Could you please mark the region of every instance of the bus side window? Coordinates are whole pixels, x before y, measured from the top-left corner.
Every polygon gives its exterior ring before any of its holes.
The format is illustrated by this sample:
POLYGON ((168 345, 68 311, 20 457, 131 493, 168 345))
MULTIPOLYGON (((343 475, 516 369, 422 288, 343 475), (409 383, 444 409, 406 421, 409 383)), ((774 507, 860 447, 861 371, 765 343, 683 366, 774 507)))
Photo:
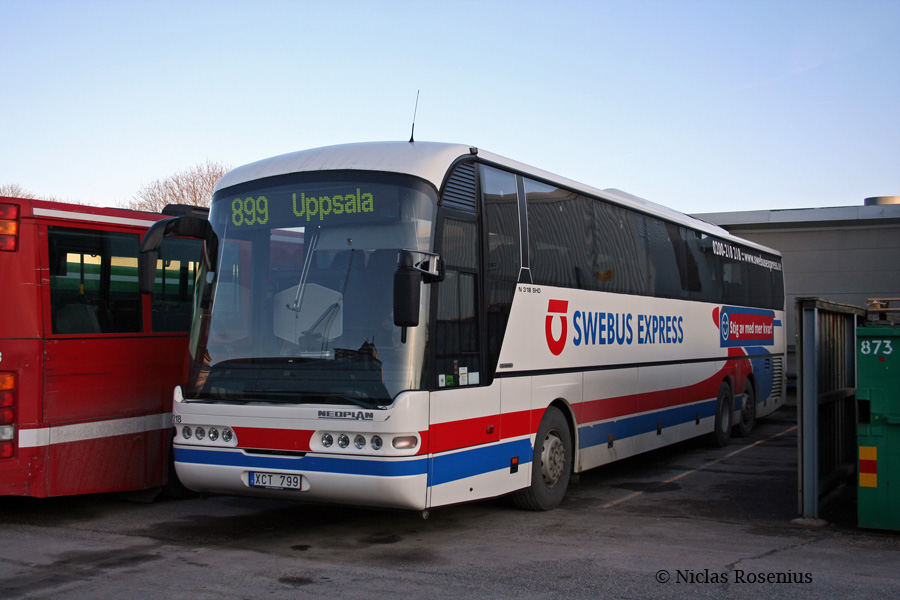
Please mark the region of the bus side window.
POLYGON ((476 222, 447 218, 443 220, 440 252, 445 264, 445 277, 437 286, 437 313, 435 338, 437 387, 452 387, 479 383, 480 371, 479 317, 477 308, 478 250, 476 222))
POLYGON ((190 327, 194 287, 199 265, 203 242, 195 239, 165 238, 161 244, 157 269, 157 275, 151 302, 152 306, 153 332, 171 332, 188 331, 190 327))
POLYGON ((137 265, 139 238, 138 234, 49 226, 48 231, 49 255, 55 259, 50 276, 51 330, 55 334, 135 333, 141 331, 141 296, 138 288, 137 265))
POLYGON ((678 298, 682 296, 682 275, 676 255, 676 244, 671 240, 664 221, 651 217, 646 217, 644 234, 646 238, 652 270, 652 274, 654 287, 650 290, 650 295, 668 298, 678 298))
POLYGON ((646 294, 648 280, 645 241, 642 236, 636 214, 623 208, 601 201, 593 201, 593 225, 596 232, 594 254, 594 276, 599 290, 617 293, 636 294, 646 294))
POLYGON ((496 369, 521 267, 521 252, 518 199, 515 174, 482 165, 481 179, 486 229, 486 268, 485 279, 486 293, 487 363, 482 383, 489 384, 496 369))
POLYGON ((532 277, 535 284, 594 290, 599 288, 594 266, 594 232, 591 202, 585 197, 567 190, 551 186, 525 178, 525 186, 527 209, 529 256, 532 277))

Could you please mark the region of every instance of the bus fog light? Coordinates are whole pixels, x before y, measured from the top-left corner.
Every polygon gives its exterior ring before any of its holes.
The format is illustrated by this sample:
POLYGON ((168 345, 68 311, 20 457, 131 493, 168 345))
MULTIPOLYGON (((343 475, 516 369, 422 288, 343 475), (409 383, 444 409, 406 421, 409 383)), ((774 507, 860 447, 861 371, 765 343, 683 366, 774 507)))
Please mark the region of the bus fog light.
POLYGON ((350 441, 349 437, 345 434, 340 434, 338 437, 338 443, 339 447, 343 448, 347 448, 349 445, 350 441))
POLYGON ((208 432, 208 438, 209 440, 214 442, 215 441, 219 438, 219 433, 217 429, 212 427, 211 427, 208 432))
POLYGON ((334 441, 333 436, 328 433, 324 433, 321 438, 321 443, 324 447, 329 448, 333 445, 334 441))
POLYGON ((398 436, 393 439, 392 444, 395 449, 400 450, 404 450, 413 449, 417 447, 418 441, 416 436, 398 436))
POLYGON ((371 442, 371 447, 375 450, 380 450, 383 446, 383 441, 381 437, 376 435, 372 437, 371 442))
POLYGON ((233 439, 233 433, 231 429, 229 428, 224 428, 222 432, 222 438, 223 442, 228 443, 233 439))
POLYGON ((361 450, 365 448, 366 444, 366 440, 364 436, 360 435, 356 435, 354 439, 354 444, 357 449, 361 450))
POLYGON ((203 440, 205 436, 206 433, 203 427, 197 427, 195 430, 195 436, 197 440, 203 440))
POLYGON ((192 431, 191 427, 185 425, 182 429, 182 437, 185 439, 190 439, 192 435, 192 431))
POLYGON ((15 427, 14 425, 6 425, 4 426, 0 426, 0 441, 11 441, 14 439, 15 427))

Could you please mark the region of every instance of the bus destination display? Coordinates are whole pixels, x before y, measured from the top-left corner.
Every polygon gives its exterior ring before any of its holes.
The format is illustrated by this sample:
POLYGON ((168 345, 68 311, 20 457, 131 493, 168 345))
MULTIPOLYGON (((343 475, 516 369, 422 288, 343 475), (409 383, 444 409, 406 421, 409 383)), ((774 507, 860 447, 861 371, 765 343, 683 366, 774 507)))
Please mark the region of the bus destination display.
POLYGON ((230 200, 230 224, 235 227, 288 227, 351 221, 356 222, 397 217, 397 189, 379 185, 359 186, 346 185, 340 188, 303 190, 291 189, 259 190, 263 193, 235 197, 230 200))

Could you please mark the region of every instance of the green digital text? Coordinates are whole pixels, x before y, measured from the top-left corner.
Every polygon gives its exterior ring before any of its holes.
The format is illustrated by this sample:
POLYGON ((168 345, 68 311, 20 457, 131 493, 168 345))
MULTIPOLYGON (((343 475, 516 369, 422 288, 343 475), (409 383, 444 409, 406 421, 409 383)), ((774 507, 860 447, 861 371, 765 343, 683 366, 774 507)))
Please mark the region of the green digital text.
POLYGON ((235 198, 232 202, 232 222, 234 226, 241 226, 264 225, 268 223, 269 217, 269 211, 268 200, 264 195, 257 198, 250 197, 245 199, 235 198))
POLYGON ((308 222, 317 217, 320 222, 332 215, 367 213, 374 212, 374 198, 372 193, 362 193, 358 187, 356 192, 343 195, 321 196, 308 196, 303 192, 298 199, 297 193, 293 194, 293 214, 299 218, 304 218, 308 222))

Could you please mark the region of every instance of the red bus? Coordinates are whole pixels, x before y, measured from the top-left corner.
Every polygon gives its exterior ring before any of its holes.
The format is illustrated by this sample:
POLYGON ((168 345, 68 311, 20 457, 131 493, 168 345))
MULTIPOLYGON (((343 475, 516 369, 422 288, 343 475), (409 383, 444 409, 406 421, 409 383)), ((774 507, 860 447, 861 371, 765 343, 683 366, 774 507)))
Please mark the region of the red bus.
POLYGON ((138 288, 137 257, 142 234, 165 215, 0 196, 0 486, 0 494, 42 497, 151 488, 165 484, 171 436, 171 390, 186 377, 186 349, 200 241, 168 237, 160 255, 154 294, 142 296, 138 288))

